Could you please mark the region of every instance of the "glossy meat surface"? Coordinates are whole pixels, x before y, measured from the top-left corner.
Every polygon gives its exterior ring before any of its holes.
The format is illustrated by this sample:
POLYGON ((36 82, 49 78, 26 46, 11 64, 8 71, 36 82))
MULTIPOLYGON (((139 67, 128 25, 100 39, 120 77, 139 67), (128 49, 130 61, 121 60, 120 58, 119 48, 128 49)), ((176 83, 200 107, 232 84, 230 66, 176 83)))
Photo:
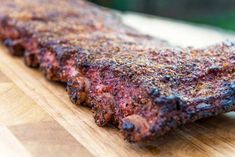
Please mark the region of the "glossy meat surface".
POLYGON ((12 54, 19 56, 23 55, 26 65, 33 67, 39 67, 48 79, 67 83, 67 90, 73 103, 86 105, 92 108, 95 113, 95 122, 100 126, 112 124, 117 125, 127 140, 133 142, 151 139, 164 134, 170 130, 186 123, 227 112, 235 110, 235 42, 225 42, 209 47, 201 49, 173 47, 161 40, 143 34, 123 24, 121 20, 115 14, 108 10, 84 1, 74 0, 50 0, 50 4, 45 0, 15 0, 5 1, 1 0, 0 15, 0 38, 9 49, 12 54))

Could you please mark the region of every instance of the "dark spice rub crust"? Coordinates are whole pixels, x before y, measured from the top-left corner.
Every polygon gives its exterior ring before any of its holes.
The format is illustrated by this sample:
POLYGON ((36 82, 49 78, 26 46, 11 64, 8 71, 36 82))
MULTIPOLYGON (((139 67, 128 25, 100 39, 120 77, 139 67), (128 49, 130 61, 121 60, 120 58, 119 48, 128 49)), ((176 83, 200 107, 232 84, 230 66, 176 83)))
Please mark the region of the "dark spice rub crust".
POLYGON ((16 0, 6 1, 0 0, 0 38, 13 55, 24 56, 25 64, 31 67, 39 67, 48 79, 67 83, 67 90, 73 103, 86 105, 92 108, 95 113, 95 121, 100 126, 111 124, 117 125, 127 140, 131 142, 146 140, 159 136, 180 125, 203 118, 217 115, 225 112, 234 111, 235 107, 235 42, 224 42, 207 48, 201 49, 170 47, 166 42, 140 33, 122 23, 118 17, 106 9, 98 7, 85 1, 73 0, 50 0, 50 4, 47 0, 16 0))

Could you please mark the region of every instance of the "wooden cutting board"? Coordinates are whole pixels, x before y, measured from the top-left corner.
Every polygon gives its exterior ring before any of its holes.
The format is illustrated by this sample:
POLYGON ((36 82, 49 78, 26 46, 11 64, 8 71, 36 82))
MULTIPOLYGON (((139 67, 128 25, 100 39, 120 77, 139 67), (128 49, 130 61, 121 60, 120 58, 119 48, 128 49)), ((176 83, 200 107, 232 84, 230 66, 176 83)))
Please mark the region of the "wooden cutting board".
MULTIPOLYGON (((71 103, 64 89, 64 85, 47 81, 39 71, 28 68, 24 65, 21 59, 10 56, 5 48, 0 47, 0 157, 107 157, 115 157, 120 156, 137 157, 141 156, 148 157, 158 156, 164 157, 172 156, 181 157, 192 156, 196 157, 203 156, 223 156, 234 156, 235 152, 235 113, 230 113, 204 120, 199 121, 193 124, 189 124, 174 131, 161 138, 158 139, 153 142, 140 145, 126 143, 116 128, 100 128, 94 122, 92 113, 87 108, 75 106, 71 103)), ((152 31, 154 35, 154 29, 162 29, 161 33, 175 31, 169 28, 173 25, 179 26, 174 22, 169 25, 169 21, 161 19, 161 27, 156 26, 152 31)), ((143 19, 128 15, 123 17, 127 22, 137 26, 143 19)), ((145 27, 153 26, 153 20, 145 19, 145 27)), ((218 40, 215 36, 215 32, 207 31, 209 37, 218 40)), ((167 40, 173 41, 176 36, 172 34, 167 40)), ((192 27, 193 30, 200 32, 201 28, 196 28, 192 27)), ((178 31, 179 35, 188 33, 178 31)), ((221 38, 226 36, 221 34, 221 38)), ((185 41, 189 38, 184 38, 185 41)))

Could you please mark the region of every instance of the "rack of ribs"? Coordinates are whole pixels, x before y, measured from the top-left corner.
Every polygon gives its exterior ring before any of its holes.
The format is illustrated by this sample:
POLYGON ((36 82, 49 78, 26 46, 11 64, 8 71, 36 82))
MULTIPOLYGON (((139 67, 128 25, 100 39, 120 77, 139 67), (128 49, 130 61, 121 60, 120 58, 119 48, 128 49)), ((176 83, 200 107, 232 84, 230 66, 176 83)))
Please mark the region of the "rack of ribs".
POLYGON ((116 125, 129 142, 138 142, 158 137, 179 126, 199 119, 213 116, 235 110, 235 43, 230 41, 224 42, 205 48, 183 48, 172 46, 164 41, 141 33, 125 25, 117 15, 108 9, 99 7, 91 3, 80 0, 33 0, 12 0, 6 1, 0 0, 0 39, 13 55, 23 56, 26 64, 31 67, 40 69, 45 75, 47 79, 65 83, 69 95, 72 102, 77 105, 84 105, 90 107, 95 113, 95 122, 100 126, 116 125))

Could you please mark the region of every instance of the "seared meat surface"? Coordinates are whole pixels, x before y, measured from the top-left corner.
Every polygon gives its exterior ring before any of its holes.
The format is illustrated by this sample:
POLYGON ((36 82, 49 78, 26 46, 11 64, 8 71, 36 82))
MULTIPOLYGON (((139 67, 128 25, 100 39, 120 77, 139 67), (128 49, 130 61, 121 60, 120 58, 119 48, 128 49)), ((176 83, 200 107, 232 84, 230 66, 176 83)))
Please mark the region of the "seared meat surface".
POLYGON ((86 105, 92 108, 95 113, 95 122, 100 126, 105 126, 111 124, 117 125, 126 139, 131 142, 137 142, 150 139, 164 134, 177 126, 203 118, 213 116, 230 111, 234 111, 235 107, 235 42, 224 42, 204 49, 184 48, 174 47, 161 40, 140 33, 122 23, 121 19, 110 11, 81 0, 33 0, 14 0, 6 1, 0 0, 0 38, 13 55, 24 56, 25 64, 31 67, 38 67, 45 75, 47 79, 67 83, 66 88, 73 103, 79 105, 86 105))

